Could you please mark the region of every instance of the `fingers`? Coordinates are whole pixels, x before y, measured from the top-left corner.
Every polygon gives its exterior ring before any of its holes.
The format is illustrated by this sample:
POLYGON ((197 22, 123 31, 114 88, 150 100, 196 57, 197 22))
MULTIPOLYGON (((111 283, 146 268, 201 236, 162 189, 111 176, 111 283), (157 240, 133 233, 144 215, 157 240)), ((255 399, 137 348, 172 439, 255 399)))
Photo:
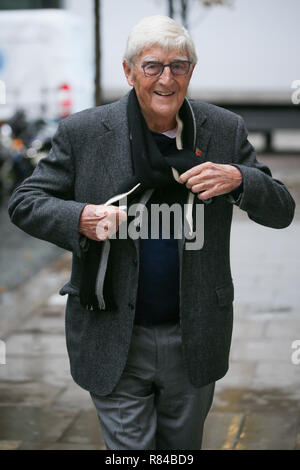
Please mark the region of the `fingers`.
POLYGON ((184 173, 180 175, 179 180, 180 183, 186 183, 189 179, 193 177, 193 176, 200 175, 203 170, 210 167, 208 166, 212 163, 210 162, 205 162, 205 163, 198 165, 195 166, 188 170, 184 173))
POLYGON ((103 219, 97 224, 96 229, 96 235, 98 240, 103 241, 108 240, 117 230, 117 224, 112 222, 105 219, 106 220, 103 219))
POLYGON ((127 219, 126 207, 124 206, 121 208, 115 206, 95 205, 86 205, 81 215, 79 225, 79 232, 82 233, 89 238, 98 241, 108 240, 118 229, 120 224, 127 219))
POLYGON ((95 229, 98 240, 102 241, 107 240, 113 236, 118 230, 120 224, 127 219, 127 214, 125 210, 121 210, 117 207, 113 206, 107 206, 106 210, 101 208, 98 213, 101 218, 98 222, 95 229), (104 214, 104 217, 101 216, 104 214))
POLYGON ((227 164, 218 164, 210 162, 206 162, 206 163, 198 165, 190 169, 181 175, 179 179, 180 182, 185 183, 186 187, 195 193, 199 193, 197 197, 202 200, 228 193, 237 187, 242 181, 241 171, 234 166, 227 164))
POLYGON ((220 195, 219 194, 212 190, 206 190, 208 191, 203 191, 197 194, 197 198, 201 200, 211 199, 209 198, 214 197, 218 195, 220 195))
MULTIPOLYGON (((188 189, 195 193, 201 193, 196 196, 200 199, 203 200, 210 198, 216 181, 215 180, 217 165, 211 162, 206 162, 190 169, 184 173, 179 178, 180 182, 185 182, 188 189)), ((212 195, 216 195, 214 191, 212 195)))
POLYGON ((200 191, 204 191, 210 189, 214 186, 215 182, 214 180, 207 180, 203 182, 197 184, 189 185, 189 189, 193 192, 195 193, 199 193, 200 191))
POLYGON ((101 218, 108 216, 119 211, 119 208, 115 206, 96 205, 94 211, 96 217, 101 218))
POLYGON ((110 206, 98 205, 100 206, 95 206, 95 213, 96 219, 101 220, 105 218, 109 218, 112 220, 116 218, 117 221, 123 221, 127 219, 126 206, 122 206, 122 209, 116 206, 110 206))

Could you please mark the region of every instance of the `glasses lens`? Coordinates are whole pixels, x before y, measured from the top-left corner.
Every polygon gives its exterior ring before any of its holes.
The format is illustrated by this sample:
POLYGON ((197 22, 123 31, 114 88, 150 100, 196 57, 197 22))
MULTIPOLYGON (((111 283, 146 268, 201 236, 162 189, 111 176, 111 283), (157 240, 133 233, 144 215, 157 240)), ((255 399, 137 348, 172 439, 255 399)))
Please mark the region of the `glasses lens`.
POLYGON ((172 73, 175 75, 184 75, 188 73, 189 72, 190 64, 189 62, 185 61, 176 61, 178 62, 173 62, 170 64, 172 73))
POLYGON ((188 74, 190 67, 190 62, 188 61, 175 61, 170 64, 164 66, 162 63, 158 62, 150 62, 142 66, 143 69, 146 76, 153 77, 161 75, 162 72, 165 66, 170 66, 171 72, 174 75, 184 75, 188 74))
POLYGON ((148 76, 154 76, 159 75, 162 71, 163 64, 152 62, 154 63, 149 63, 143 67, 144 69, 145 74, 148 76))

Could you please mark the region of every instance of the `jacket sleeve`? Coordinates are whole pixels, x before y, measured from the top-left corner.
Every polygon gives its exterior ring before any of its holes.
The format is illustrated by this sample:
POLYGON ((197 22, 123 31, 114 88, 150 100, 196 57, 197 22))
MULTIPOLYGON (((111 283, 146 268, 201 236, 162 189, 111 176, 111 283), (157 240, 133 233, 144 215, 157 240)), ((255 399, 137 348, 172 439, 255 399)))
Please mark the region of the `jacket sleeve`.
POLYGON ((84 239, 78 231, 79 218, 86 203, 74 201, 74 187, 75 171, 72 150, 65 124, 62 120, 53 139, 52 148, 48 156, 40 160, 32 175, 16 188, 9 201, 8 210, 12 222, 25 232, 35 237, 52 243, 74 253, 81 258, 83 251, 82 243, 84 239))
POLYGON ((286 228, 292 221, 294 216, 295 202, 282 182, 273 178, 270 169, 262 163, 257 161, 255 151, 253 147, 249 142, 246 128, 243 120, 239 115, 236 136, 236 146, 234 159, 232 164, 239 168, 242 174, 243 180, 243 190, 237 202, 238 206, 243 210, 247 212, 249 218, 262 225, 274 228, 286 228))

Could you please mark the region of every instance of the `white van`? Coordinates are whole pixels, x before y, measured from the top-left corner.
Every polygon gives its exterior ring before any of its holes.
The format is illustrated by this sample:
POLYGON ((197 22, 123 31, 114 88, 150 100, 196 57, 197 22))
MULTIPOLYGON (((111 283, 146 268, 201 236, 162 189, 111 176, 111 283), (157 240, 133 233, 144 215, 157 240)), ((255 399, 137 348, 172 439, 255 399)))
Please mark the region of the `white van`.
POLYGON ((49 119, 58 119, 74 112, 93 106, 93 90, 94 82, 93 53, 87 32, 88 25, 85 20, 65 10, 51 9, 27 10, 0 11, 0 82, 2 91, 0 109, 0 120, 8 119, 14 113, 17 108, 23 108, 30 119, 42 118, 49 119), (3 97, 5 87, 5 100, 3 97))

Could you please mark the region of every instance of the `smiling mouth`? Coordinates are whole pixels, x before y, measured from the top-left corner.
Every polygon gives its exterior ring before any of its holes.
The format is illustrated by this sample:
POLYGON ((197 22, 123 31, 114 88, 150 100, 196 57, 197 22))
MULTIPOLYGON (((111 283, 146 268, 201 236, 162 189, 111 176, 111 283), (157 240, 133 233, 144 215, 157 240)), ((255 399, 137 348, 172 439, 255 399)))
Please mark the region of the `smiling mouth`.
POLYGON ((165 92, 155 91, 154 93, 159 96, 168 97, 174 95, 174 92, 165 92))

